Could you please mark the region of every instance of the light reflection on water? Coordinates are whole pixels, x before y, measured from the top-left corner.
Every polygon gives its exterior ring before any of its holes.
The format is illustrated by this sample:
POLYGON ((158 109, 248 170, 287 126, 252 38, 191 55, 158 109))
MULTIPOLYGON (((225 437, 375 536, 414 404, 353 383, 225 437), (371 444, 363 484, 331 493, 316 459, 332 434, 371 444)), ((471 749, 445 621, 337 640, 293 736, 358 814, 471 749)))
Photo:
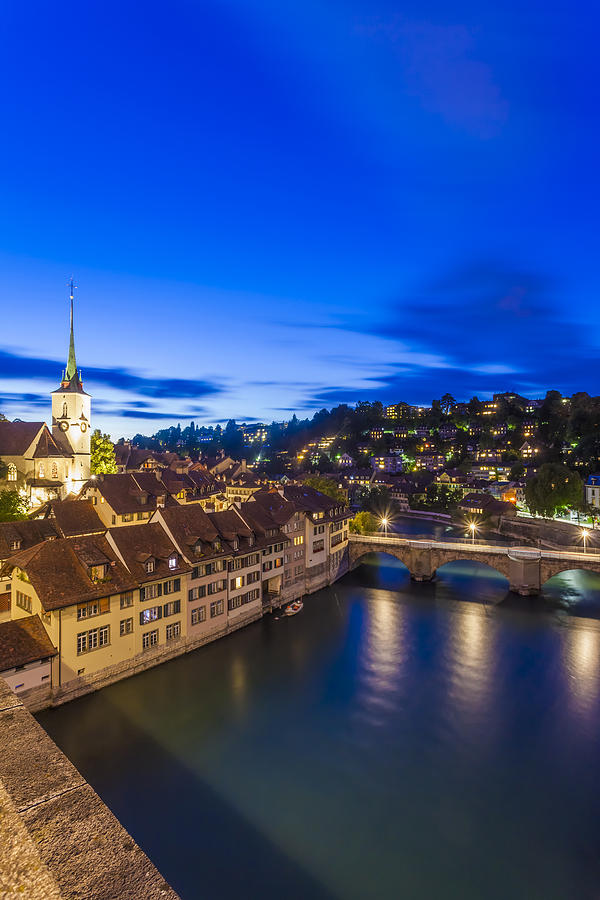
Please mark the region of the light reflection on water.
POLYGON ((562 575, 572 612, 555 602, 559 582, 554 580, 547 600, 508 596, 506 581, 493 572, 460 562, 441 568, 435 583, 414 585, 401 565, 374 559, 332 589, 306 599, 304 613, 289 620, 271 617, 220 642, 79 701, 39 717, 185 899, 238 897, 376 900, 481 900, 597 900, 600 791, 596 770, 600 756, 600 622, 576 616, 575 597, 586 593, 592 582, 562 575))
POLYGON ((600 625, 586 620, 585 624, 575 623, 565 630, 564 651, 564 662, 573 699, 577 706, 578 711, 584 713, 590 711, 597 703, 600 684, 600 625))

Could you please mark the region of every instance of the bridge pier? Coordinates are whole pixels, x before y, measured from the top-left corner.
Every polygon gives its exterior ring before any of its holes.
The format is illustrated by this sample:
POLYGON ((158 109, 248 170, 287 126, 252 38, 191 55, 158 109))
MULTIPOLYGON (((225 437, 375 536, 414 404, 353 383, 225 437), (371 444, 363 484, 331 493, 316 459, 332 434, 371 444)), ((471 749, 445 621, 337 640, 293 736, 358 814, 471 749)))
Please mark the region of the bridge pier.
POLYGON ((509 589, 513 592, 517 593, 522 596, 533 596, 539 594, 541 589, 540 568, 540 558, 516 558, 513 556, 509 556, 509 589))

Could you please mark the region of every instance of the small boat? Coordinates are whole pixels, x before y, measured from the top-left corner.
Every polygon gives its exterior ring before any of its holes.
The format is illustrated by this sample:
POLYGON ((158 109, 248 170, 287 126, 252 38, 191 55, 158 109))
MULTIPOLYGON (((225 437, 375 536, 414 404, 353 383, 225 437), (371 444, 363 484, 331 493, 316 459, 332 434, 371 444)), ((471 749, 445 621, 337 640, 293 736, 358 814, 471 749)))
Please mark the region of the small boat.
POLYGON ((289 604, 284 610, 284 614, 287 616, 291 616, 296 614, 303 609, 303 604, 302 600, 296 600, 289 604))

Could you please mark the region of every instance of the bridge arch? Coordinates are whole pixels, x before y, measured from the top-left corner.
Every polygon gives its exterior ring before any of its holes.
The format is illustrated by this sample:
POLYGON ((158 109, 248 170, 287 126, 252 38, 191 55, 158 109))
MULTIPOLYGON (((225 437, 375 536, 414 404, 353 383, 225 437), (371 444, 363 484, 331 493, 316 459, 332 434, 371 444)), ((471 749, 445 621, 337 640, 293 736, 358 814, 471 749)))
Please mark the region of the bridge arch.
POLYGON ((508 567, 504 567, 506 571, 501 571, 499 567, 493 564, 490 564, 478 559, 471 559, 464 556, 458 555, 452 559, 445 560, 438 565, 435 571, 436 576, 445 569, 456 564, 465 563, 476 567, 475 571, 485 575, 489 573, 494 573, 508 582, 509 580, 508 567))
POLYGON ((356 568, 366 562, 367 558, 375 555, 382 556, 387 556, 395 559, 402 563, 406 569, 410 572, 411 568, 410 563, 410 551, 404 548, 390 547, 386 547, 379 545, 374 545, 372 548, 367 545, 362 545, 360 553, 351 554, 350 568, 356 568), (362 547, 365 547, 364 551, 362 547))
POLYGON ((581 566, 576 568, 572 565, 556 572, 541 583, 540 593, 545 601, 564 610, 569 610, 571 614, 593 618, 600 618, 600 574, 598 570, 581 566))
POLYGON ((505 554, 490 554, 484 557, 476 552, 470 553, 464 550, 434 550, 432 553, 432 570, 435 573, 446 565, 453 562, 469 562, 496 572, 508 580, 510 579, 510 562, 508 558, 505 554))
POLYGON ((542 590, 547 582, 559 575, 570 572, 582 572, 598 576, 600 576, 600 564, 593 562, 569 560, 549 560, 543 559, 541 563, 540 572, 540 586, 542 590))

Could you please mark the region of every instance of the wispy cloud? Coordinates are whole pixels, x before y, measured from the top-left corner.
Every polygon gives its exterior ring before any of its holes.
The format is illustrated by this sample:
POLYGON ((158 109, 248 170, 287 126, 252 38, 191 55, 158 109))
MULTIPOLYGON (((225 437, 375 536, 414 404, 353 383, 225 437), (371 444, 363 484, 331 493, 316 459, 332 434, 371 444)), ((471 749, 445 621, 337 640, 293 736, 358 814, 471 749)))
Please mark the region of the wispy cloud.
POLYGON ((491 66, 477 56, 476 34, 464 25, 435 24, 431 22, 410 20, 396 14, 391 20, 378 19, 358 28, 362 34, 389 43, 393 49, 400 67, 405 91, 418 99, 426 110, 442 115, 445 120, 481 137, 488 138, 498 133, 508 116, 508 104, 497 83, 491 66))
MULTIPOLYGON (((193 398, 217 395, 223 390, 220 382, 206 380, 167 378, 144 376, 130 369, 107 368, 88 366, 83 369, 84 380, 101 386, 157 399, 170 398, 193 398)), ((0 349, 0 378, 11 380, 41 379, 58 382, 63 365, 59 361, 36 357, 29 357, 9 349, 0 349)))

